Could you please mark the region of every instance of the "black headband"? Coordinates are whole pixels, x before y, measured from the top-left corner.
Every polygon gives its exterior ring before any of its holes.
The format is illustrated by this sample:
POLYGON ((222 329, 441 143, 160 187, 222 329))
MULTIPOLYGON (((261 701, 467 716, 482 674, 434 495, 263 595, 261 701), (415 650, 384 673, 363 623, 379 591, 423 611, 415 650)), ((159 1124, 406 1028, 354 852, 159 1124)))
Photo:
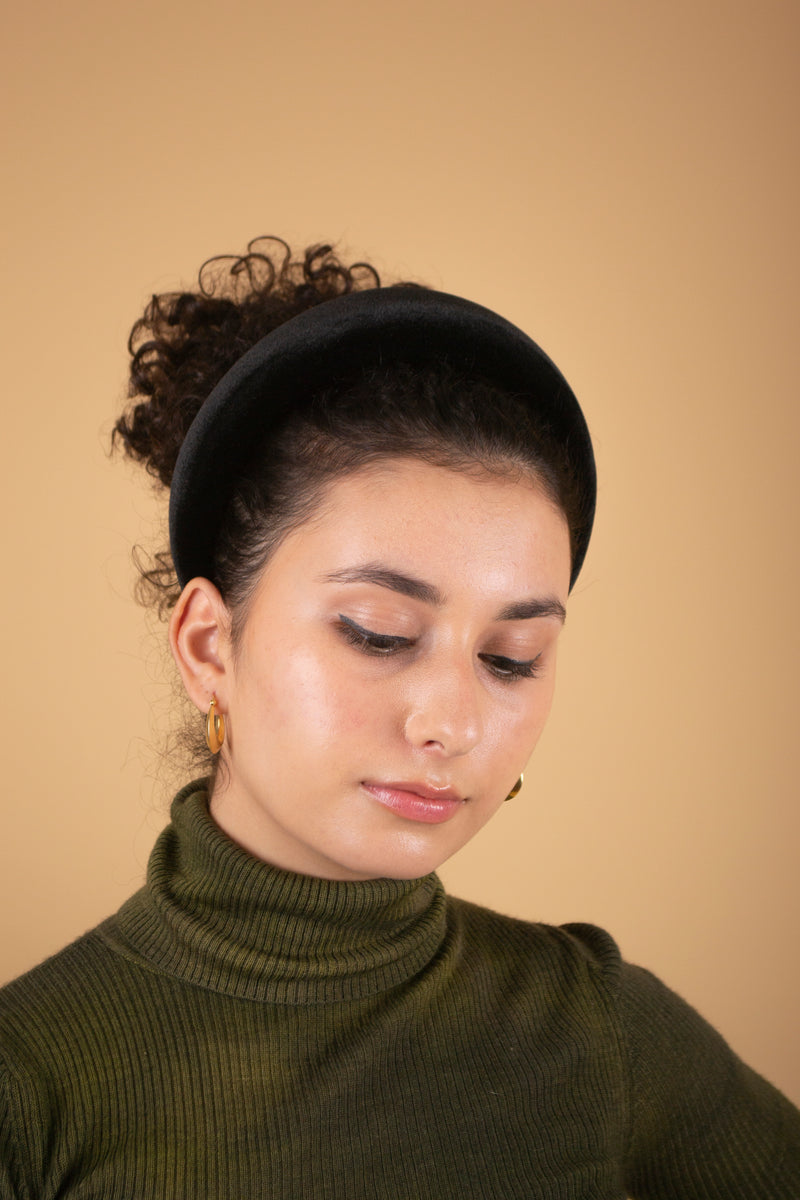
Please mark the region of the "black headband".
POLYGON ((365 290, 325 301, 285 322, 246 352, 217 384, 194 419, 180 450, 171 486, 169 523, 172 557, 181 586, 197 575, 214 579, 214 553, 221 521, 238 477, 251 454, 283 412, 355 367, 401 362, 419 365, 445 361, 467 374, 474 375, 527 399, 535 414, 565 448, 580 490, 580 526, 573 531, 574 549, 570 587, 574 584, 587 550, 595 509, 596 479, 592 445, 583 414, 567 382, 546 354, 521 330, 488 309, 456 296, 416 287, 392 287, 365 290))

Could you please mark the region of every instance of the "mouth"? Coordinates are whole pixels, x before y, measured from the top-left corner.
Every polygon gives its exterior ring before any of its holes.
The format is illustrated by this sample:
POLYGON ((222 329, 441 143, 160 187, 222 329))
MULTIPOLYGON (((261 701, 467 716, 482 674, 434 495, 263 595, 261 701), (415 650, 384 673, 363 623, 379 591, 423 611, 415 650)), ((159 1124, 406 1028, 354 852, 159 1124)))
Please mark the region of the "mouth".
POLYGON ((374 782, 364 781, 360 786, 379 803, 404 819, 432 824, 441 823, 448 820, 455 815, 466 801, 454 789, 446 787, 442 788, 419 782, 374 782))

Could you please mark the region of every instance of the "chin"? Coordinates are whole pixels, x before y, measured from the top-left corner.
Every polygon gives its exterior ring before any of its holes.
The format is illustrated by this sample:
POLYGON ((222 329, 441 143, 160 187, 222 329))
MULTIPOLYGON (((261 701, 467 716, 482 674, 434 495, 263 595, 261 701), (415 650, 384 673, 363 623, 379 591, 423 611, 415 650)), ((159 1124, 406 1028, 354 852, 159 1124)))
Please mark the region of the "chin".
POLYGON ((376 855, 373 848, 362 855, 353 855, 343 860, 343 866, 351 872, 353 876, 365 879, 386 879, 409 880, 423 877, 437 870, 456 850, 448 849, 446 853, 435 853, 430 846, 411 849, 387 849, 384 853, 376 855))

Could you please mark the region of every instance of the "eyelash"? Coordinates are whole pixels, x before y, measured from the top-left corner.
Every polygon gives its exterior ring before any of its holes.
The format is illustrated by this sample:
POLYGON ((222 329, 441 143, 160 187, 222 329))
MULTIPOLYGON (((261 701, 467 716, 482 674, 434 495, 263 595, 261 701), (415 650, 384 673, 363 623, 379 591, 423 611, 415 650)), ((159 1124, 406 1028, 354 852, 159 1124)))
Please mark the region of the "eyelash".
POLYGON ((510 681, 535 678, 541 671, 541 665, 538 660, 539 656, 531 660, 526 661, 516 660, 503 656, 488 656, 483 654, 478 657, 485 663, 496 677, 502 680, 510 681))
POLYGON ((360 650, 367 654, 386 657, 412 645, 413 640, 395 635, 384 635, 365 629, 343 615, 339 614, 340 627, 347 641, 360 650))
MULTIPOLYGON (((339 614, 340 628, 346 640, 362 653, 377 657, 388 657, 414 645, 414 640, 396 635, 379 634, 364 628, 343 615, 339 614)), ((479 658, 498 679, 511 682, 521 679, 535 678, 540 672, 541 668, 538 656, 532 660, 525 661, 517 660, 504 656, 480 654, 479 658)))

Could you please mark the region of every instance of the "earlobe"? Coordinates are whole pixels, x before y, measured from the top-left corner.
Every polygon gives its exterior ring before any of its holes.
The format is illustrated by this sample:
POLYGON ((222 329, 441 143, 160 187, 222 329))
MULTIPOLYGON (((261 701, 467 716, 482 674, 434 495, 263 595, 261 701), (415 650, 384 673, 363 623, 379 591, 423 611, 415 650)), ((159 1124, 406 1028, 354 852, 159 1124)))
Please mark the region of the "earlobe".
POLYGON ((229 621, 227 609, 217 588, 207 579, 198 577, 189 581, 184 588, 173 612, 169 627, 170 646, 188 695, 198 709, 205 713, 214 694, 225 707, 225 685, 229 660, 229 621))

